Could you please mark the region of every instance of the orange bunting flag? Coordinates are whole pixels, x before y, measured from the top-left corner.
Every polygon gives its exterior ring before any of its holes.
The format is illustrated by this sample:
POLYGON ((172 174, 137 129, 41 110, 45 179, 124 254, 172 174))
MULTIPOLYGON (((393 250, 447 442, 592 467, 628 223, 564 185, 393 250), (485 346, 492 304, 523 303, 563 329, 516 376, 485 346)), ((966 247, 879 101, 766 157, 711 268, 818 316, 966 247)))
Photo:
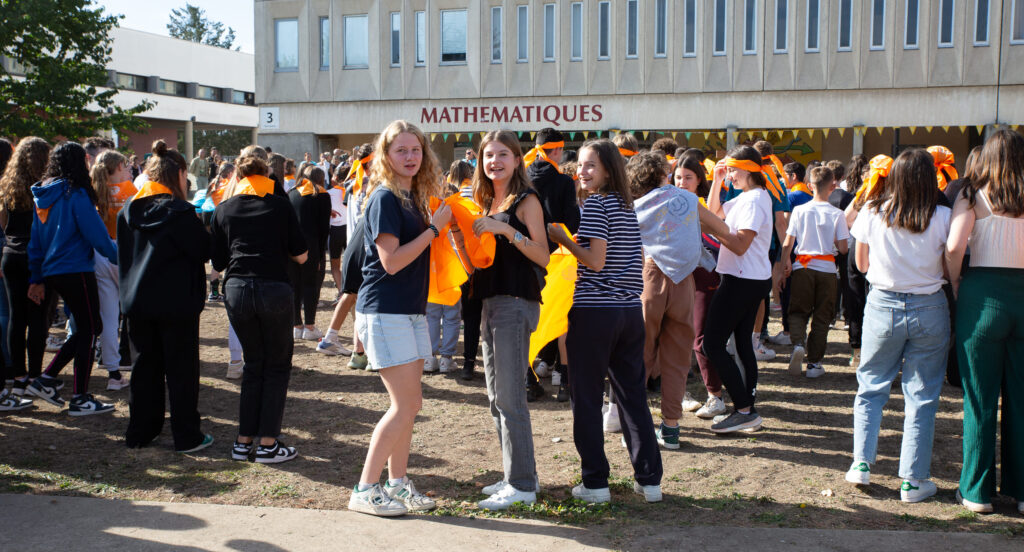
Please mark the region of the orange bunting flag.
POLYGON ((864 201, 870 200, 880 195, 882 189, 878 184, 880 179, 888 177, 893 164, 893 159, 886 155, 880 154, 871 159, 869 166, 870 172, 865 182, 857 192, 855 196, 855 201, 860 201, 862 196, 864 196, 864 201))
POLYGON ((348 174, 345 179, 346 181, 355 178, 355 182, 352 187, 352 194, 358 193, 361 190, 365 176, 365 165, 371 162, 374 156, 372 152, 371 154, 364 158, 355 160, 348 174))
MULTIPOLYGON (((561 246, 550 255, 541 301, 538 324, 530 339, 529 358, 533 359, 544 346, 567 332, 568 326, 567 316, 572 305, 577 275, 577 258, 563 246, 561 246)), ((560 224, 565 233, 569 233, 565 226, 560 224)))
POLYGON ((538 156, 550 164, 561 174, 561 171, 557 164, 551 161, 551 160, 547 155, 545 150, 564 148, 564 141, 557 142, 550 142, 539 145, 536 146, 522 157, 526 167, 528 167, 535 162, 538 156))
POLYGON ((958 173, 954 165, 954 155, 949 149, 943 146, 931 146, 926 149, 933 157, 937 174, 937 182, 939 190, 944 191, 948 184, 947 176, 951 180, 955 180, 959 178, 958 173))

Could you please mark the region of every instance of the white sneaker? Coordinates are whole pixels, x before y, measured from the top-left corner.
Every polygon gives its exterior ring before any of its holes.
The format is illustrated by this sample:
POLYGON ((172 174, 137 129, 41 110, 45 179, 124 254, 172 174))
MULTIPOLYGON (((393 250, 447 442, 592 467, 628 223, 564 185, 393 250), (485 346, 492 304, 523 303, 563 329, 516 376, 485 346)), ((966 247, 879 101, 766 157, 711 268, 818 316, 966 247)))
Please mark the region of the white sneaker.
POLYGON ((793 349, 788 367, 789 373, 793 375, 800 375, 802 372, 802 363, 805 357, 806 352, 803 346, 797 345, 793 349))
POLYGON ((692 412, 696 411, 701 408, 702 405, 699 401, 695 400, 689 392, 686 392, 683 399, 682 404, 682 409, 687 412, 692 412))
POLYGON ((504 480, 495 483, 484 487, 481 490, 482 494, 489 496, 493 495, 499 492, 508 486, 508 482, 504 480))
POLYGON ((860 462, 854 461, 850 468, 847 472, 845 476, 846 481, 855 485, 870 485, 870 468, 868 462, 860 462))
POLYGON ((617 404, 613 403, 609 403, 603 410, 603 431, 607 433, 612 432, 621 432, 621 423, 619 418, 617 404))
MULTIPOLYGON (((955 496, 957 501, 969 511, 977 513, 993 513, 993 507, 991 503, 975 503, 964 498, 958 488, 955 496)), ((1024 515, 1024 502, 1018 502, 1018 511, 1024 515)))
POLYGON ((768 349, 763 345, 757 336, 752 336, 752 343, 754 350, 756 360, 761 361, 768 361, 772 360, 776 357, 776 353, 774 350, 768 349))
POLYGON ((437 357, 432 357, 425 360, 423 370, 426 373, 436 373, 439 369, 439 362, 437 357))
POLYGON ((388 483, 385 484, 384 491, 392 500, 396 500, 404 504, 407 510, 411 512, 419 512, 432 510, 436 507, 436 503, 432 498, 417 492, 412 482, 408 477, 404 477, 402 485, 392 486, 388 483))
POLYGON ((552 372, 550 365, 544 361, 541 360, 536 362, 534 366, 534 371, 539 378, 544 378, 550 376, 552 372))
POLYGON ((646 502, 650 503, 661 502, 663 497, 660 485, 642 485, 635 481, 633 488, 635 493, 643 495, 646 502))
POLYGON ((60 336, 55 335, 51 335, 47 337, 45 347, 45 352, 59 352, 66 340, 66 339, 60 336))
POLYGON ((728 354, 732 355, 736 355, 735 340, 735 336, 732 334, 726 344, 726 350, 728 354))
POLYGON ((784 332, 785 331, 781 331, 773 336, 768 337, 767 340, 769 342, 776 345, 790 345, 792 344, 790 335, 784 332))
POLYGON ((552 386, 560 386, 562 382, 562 377, 561 372, 557 371, 552 371, 551 376, 551 382, 552 386))
POLYGON ((456 371, 457 367, 454 360, 450 357, 441 357, 439 364, 439 369, 440 373, 447 373, 456 371))
POLYGON ((705 404, 696 411, 695 414, 698 418, 707 419, 712 419, 727 412, 727 407, 722 399, 710 394, 705 404))
POLYGON ((317 342, 324 336, 317 328, 309 329, 307 328, 302 330, 302 339, 306 341, 312 341, 317 342))
POLYGON ((817 378, 825 374, 825 368, 820 364, 809 364, 807 367, 806 374, 805 374, 807 378, 817 378))
POLYGON ((123 376, 118 379, 109 378, 107 383, 106 390, 112 391, 121 390, 129 387, 130 385, 129 379, 123 376))
POLYGON ((229 361, 229 363, 225 377, 228 379, 239 379, 242 377, 243 373, 244 362, 241 359, 236 361, 229 361))
POLYGON ((531 505, 536 502, 536 492, 521 491, 510 485, 506 485, 503 489, 477 504, 479 508, 490 510, 505 510, 515 504, 531 505))
POLYGON ((293 328, 293 339, 296 340, 302 340, 303 330, 302 328, 293 328))
POLYGON ((365 491, 359 491, 358 486, 354 488, 348 505, 348 509, 354 511, 384 517, 390 517, 404 515, 409 510, 401 501, 393 499, 385 493, 379 484, 375 484, 365 491))
POLYGON ((334 341, 327 341, 326 338, 322 338, 318 343, 316 349, 317 352, 330 356, 351 356, 352 352, 351 350, 334 341))
POLYGON ((908 479, 902 481, 901 488, 901 502, 914 503, 920 502, 936 494, 938 489, 935 484, 929 480, 912 480, 908 479))
POLYGON ((610 502, 610 491, 608 487, 596 489, 590 489, 586 487, 582 483, 572 488, 572 496, 575 498, 591 504, 604 503, 610 502))

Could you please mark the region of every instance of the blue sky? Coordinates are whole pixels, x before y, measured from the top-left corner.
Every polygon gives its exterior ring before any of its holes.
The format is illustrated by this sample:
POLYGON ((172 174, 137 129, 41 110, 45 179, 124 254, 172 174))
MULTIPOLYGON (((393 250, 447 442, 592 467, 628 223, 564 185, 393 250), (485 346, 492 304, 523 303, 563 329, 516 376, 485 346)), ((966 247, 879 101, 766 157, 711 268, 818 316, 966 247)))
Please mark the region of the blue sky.
MULTIPOLYGON (((121 20, 120 26, 164 35, 168 35, 166 26, 170 19, 171 10, 184 7, 187 0, 95 0, 97 5, 101 6, 108 12, 122 14, 126 17, 121 20)), ((254 13, 253 0, 191 0, 191 4, 195 5, 205 10, 207 19, 220 22, 236 31, 236 47, 240 45, 243 52, 254 53, 254 13)))

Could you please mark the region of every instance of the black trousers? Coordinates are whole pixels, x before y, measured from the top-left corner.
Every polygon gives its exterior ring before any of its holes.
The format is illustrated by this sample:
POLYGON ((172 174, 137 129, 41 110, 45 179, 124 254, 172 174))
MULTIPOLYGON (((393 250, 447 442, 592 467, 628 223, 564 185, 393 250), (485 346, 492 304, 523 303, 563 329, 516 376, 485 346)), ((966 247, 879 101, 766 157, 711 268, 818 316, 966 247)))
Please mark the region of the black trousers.
POLYGON ((464 347, 464 365, 468 366, 475 363, 478 355, 481 332, 482 306, 482 300, 470 299, 470 282, 467 282, 461 286, 462 294, 461 306, 464 329, 463 337, 464 347))
POLYGON ((859 349, 861 344, 863 321, 868 289, 866 275, 856 267, 855 254, 848 254, 847 286, 844 292, 844 307, 846 322, 849 326, 848 334, 850 346, 855 349, 859 349))
POLYGON ((587 489, 607 488, 610 470, 604 447, 605 440, 601 424, 604 382, 607 376, 617 399, 619 415, 636 481, 643 485, 660 484, 663 471, 661 458, 647 401, 646 374, 643 358, 645 335, 642 307, 581 307, 573 306, 568 315, 567 353, 572 362, 568 372, 570 394, 572 399, 574 441, 581 460, 582 480, 587 489))
POLYGON ((44 300, 39 306, 27 298, 30 274, 26 254, 5 253, 0 261, 0 266, 10 305, 10 318, 5 339, 11 358, 12 374, 4 374, 4 379, 11 377, 22 377, 26 375, 32 378, 38 377, 41 373, 46 340, 49 326, 47 316, 50 306, 56 296, 48 289, 44 300))
POLYGON ((288 283, 263 279, 232 277, 225 282, 225 301, 228 317, 241 343, 244 363, 239 406, 239 435, 247 437, 277 437, 280 433, 292 365, 293 343, 291 317, 292 288, 288 283))
POLYGON ((171 426, 175 450, 188 450, 203 442, 198 407, 200 364, 199 351, 199 314, 194 316, 178 319, 149 319, 133 317, 128 322, 129 336, 136 350, 130 386, 131 391, 129 404, 130 418, 125 435, 126 445, 131 448, 146 446, 162 432, 165 415, 165 385, 170 406, 171 426))
POLYGON ((845 321, 846 315, 846 291, 848 283, 848 254, 837 254, 836 260, 839 276, 837 283, 837 311, 843 314, 845 321))
POLYGON ((761 280, 744 279, 725 274, 719 287, 712 299, 705 327, 703 347, 704 353, 718 370, 720 378, 730 394, 735 408, 740 410, 754 405, 758 374, 757 363, 750 338, 759 306, 764 296, 771 288, 771 279, 761 280), (742 370, 726 350, 726 343, 732 334, 736 335, 735 344, 737 353, 743 365, 742 370))
POLYGON ((73 395, 88 393, 88 385, 95 354, 95 341, 102 329, 95 272, 83 272, 48 276, 44 278, 46 287, 61 295, 70 313, 75 330, 70 336, 45 370, 46 375, 56 377, 64 367, 73 360, 74 374, 73 395))
POLYGON ((303 316, 307 325, 314 325, 323 277, 322 255, 318 257, 310 255, 305 263, 301 264, 289 262, 288 267, 293 293, 293 326, 303 325, 303 316))

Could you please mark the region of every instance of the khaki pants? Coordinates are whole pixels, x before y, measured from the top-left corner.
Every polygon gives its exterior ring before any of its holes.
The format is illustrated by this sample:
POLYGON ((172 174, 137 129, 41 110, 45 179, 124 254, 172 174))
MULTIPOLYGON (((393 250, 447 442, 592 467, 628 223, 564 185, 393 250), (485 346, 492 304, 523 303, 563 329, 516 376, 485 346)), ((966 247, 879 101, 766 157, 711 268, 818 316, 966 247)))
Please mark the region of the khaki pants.
POLYGON ((792 271, 791 293, 788 313, 792 345, 806 345, 808 363, 818 363, 823 359, 826 348, 829 327, 834 317, 837 291, 836 283, 837 277, 835 273, 828 273, 805 268, 792 271), (807 323, 811 320, 811 332, 807 334, 807 323))
POLYGON ((662 415, 664 419, 679 419, 682 415, 682 401, 690 368, 695 331, 693 324, 694 282, 692 274, 675 285, 649 257, 645 262, 643 271, 644 289, 642 296, 643 313, 645 329, 644 360, 648 378, 661 376, 662 396, 662 415))

